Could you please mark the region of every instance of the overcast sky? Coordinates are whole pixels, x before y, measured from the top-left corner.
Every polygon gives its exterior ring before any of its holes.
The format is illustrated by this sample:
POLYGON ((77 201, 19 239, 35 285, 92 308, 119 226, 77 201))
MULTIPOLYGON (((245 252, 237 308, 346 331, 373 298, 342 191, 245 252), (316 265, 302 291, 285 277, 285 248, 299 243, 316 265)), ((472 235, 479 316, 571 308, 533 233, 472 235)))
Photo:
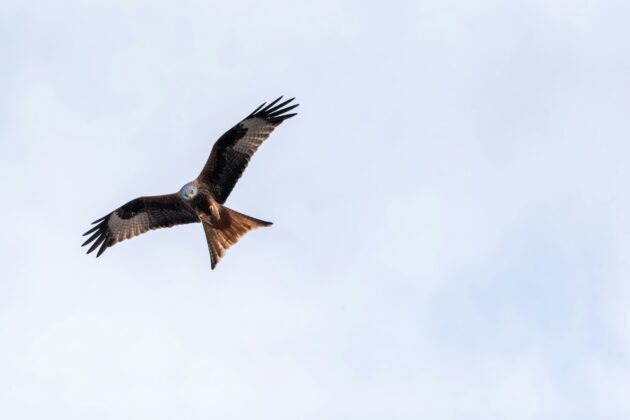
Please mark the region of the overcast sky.
POLYGON ((126 1, 4 2, 0 11, 0 179, 2 188, 0 262, 0 419, 27 419, 287 419, 630 419, 630 34, 628 1, 544 0, 481 0, 264 2, 126 1), (279 127, 258 152, 227 203, 233 209, 275 223, 245 236, 212 271, 201 225, 156 231, 112 247, 99 260, 84 254, 82 233, 98 218, 137 196, 174 192, 198 175, 217 137, 263 102, 281 95, 297 96, 300 114, 279 127))

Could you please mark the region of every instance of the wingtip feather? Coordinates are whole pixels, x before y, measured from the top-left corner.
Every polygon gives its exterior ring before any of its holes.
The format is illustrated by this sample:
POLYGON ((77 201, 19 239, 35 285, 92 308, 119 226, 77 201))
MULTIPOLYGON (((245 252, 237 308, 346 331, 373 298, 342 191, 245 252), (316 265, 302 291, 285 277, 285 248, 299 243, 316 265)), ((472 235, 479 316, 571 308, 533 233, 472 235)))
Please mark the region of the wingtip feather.
POLYGON ((265 110, 268 114, 272 114, 277 111, 282 109, 285 106, 295 99, 296 98, 292 98, 290 99, 285 101, 273 107, 269 107, 265 110))
POLYGON ((106 219, 109 215, 105 215, 107 216, 104 216, 96 220, 91 223, 93 225, 98 223, 106 219))
POLYGON ((82 247, 85 246, 97 238, 101 233, 102 232, 96 232, 95 234, 90 237, 81 245, 82 247))
POLYGON ((248 117, 248 118, 252 116, 262 109, 266 104, 266 102, 263 102, 262 104, 253 111, 252 111, 248 117))
POLYGON ((93 227, 84 233, 83 234, 82 236, 86 236, 96 231, 101 228, 101 225, 98 225, 93 227))
POLYGON ((100 257, 105 251, 108 248, 109 244, 107 240, 103 242, 103 243, 99 249, 96 255, 96 258, 100 257))
POLYGON ((284 97, 283 96, 282 94, 281 96, 277 98, 264 108, 265 111, 267 111, 271 108, 284 97))
POLYGON ((299 104, 295 104, 275 111, 268 114, 269 118, 273 118, 281 116, 287 112, 292 110, 299 106, 299 104))

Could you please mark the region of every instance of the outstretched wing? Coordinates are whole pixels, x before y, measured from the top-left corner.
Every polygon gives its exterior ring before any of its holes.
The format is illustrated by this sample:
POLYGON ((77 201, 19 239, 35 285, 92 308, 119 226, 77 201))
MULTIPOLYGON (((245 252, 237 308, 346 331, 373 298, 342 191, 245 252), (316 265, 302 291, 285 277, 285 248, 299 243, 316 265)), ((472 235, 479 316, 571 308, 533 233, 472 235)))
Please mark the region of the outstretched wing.
POLYGON ((89 254, 100 246, 96 257, 101 255, 107 248, 119 242, 133 237, 154 229, 169 227, 176 225, 199 222, 198 216, 183 203, 178 194, 170 194, 168 195, 141 197, 134 199, 106 216, 93 222, 94 226, 82 236, 93 234, 82 246, 92 243, 87 252, 89 254))
POLYGON ((268 105, 264 103, 243 120, 222 135, 215 144, 207 161, 201 173, 197 179, 206 185, 219 203, 223 204, 226 200, 247 166, 252 156, 265 139, 267 139, 272 131, 285 120, 297 114, 286 114, 291 110, 296 108, 298 104, 287 106, 295 99, 293 98, 277 104, 283 97, 279 97, 268 105))

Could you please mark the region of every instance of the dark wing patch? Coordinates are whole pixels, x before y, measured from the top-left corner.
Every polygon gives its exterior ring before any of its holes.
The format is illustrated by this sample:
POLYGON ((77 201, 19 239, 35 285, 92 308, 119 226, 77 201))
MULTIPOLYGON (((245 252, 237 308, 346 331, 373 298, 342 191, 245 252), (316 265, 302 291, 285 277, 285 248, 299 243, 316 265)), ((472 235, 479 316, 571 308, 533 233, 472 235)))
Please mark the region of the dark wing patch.
POLYGON ((281 97, 267 105, 264 103, 243 120, 225 133, 216 142, 198 180, 206 184, 213 193, 215 198, 219 203, 223 204, 246 168, 251 158, 263 141, 267 139, 272 131, 286 119, 293 117, 297 113, 287 113, 298 106, 298 104, 290 105, 294 98, 278 103, 283 98, 281 97))
POLYGON ((154 229, 170 227, 177 225, 198 222, 198 216, 183 203, 178 194, 170 194, 159 196, 141 197, 131 201, 104 217, 93 222, 95 226, 82 235, 84 236, 92 234, 81 246, 85 246, 92 243, 87 252, 89 254, 100 246, 96 257, 101 255, 107 248, 119 242, 133 237, 154 229))

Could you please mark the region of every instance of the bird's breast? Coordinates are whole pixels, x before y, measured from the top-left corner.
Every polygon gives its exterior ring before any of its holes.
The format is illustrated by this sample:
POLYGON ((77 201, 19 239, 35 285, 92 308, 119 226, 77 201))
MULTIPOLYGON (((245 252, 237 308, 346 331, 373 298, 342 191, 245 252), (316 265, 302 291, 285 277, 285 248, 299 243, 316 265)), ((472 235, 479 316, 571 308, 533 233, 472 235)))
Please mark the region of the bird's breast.
POLYGON ((208 194, 200 194, 191 201, 191 205, 197 214, 203 219, 209 222, 213 225, 217 225, 220 219, 220 215, 221 205, 208 194))

